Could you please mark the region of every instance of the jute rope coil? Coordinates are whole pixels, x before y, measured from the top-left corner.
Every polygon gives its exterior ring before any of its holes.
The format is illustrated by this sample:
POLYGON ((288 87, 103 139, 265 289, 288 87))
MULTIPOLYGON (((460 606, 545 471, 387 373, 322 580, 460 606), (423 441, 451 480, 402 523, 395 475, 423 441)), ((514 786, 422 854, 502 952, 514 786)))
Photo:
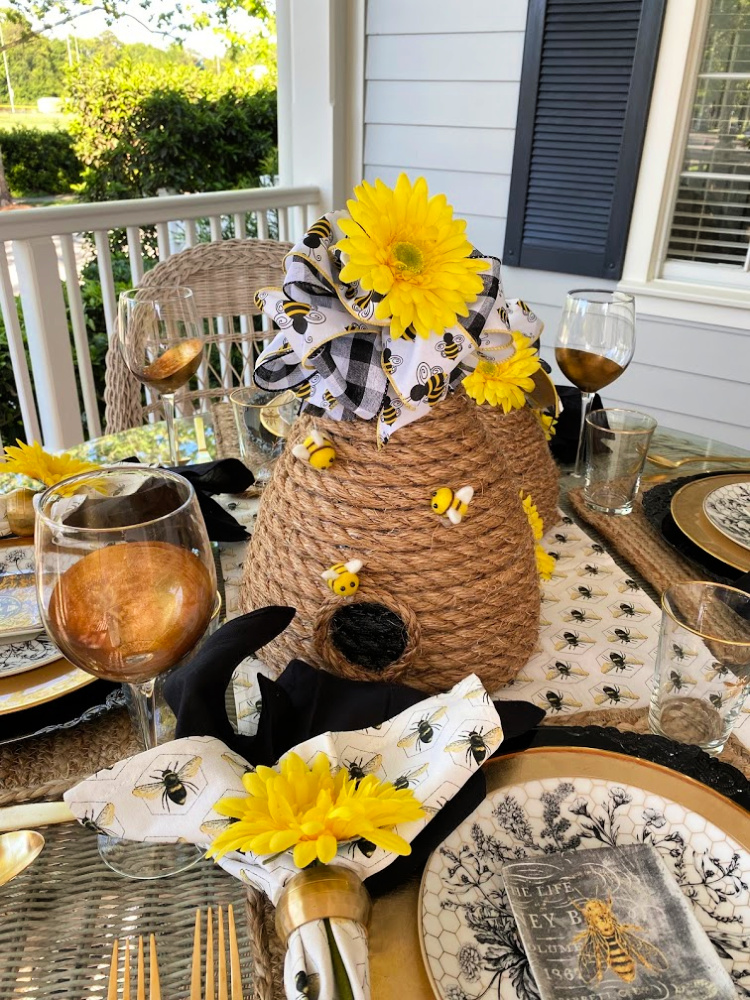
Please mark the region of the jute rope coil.
MULTIPOLYGON (((283 257, 292 244, 268 240, 232 239, 201 244, 182 251, 159 264, 146 274, 140 284, 140 288, 153 288, 159 285, 188 287, 192 290, 198 316, 204 323, 205 341, 209 347, 215 343, 228 359, 232 345, 261 341, 267 334, 253 330, 253 317, 260 314, 252 298, 259 287, 282 285, 284 278, 283 257), (247 333, 238 332, 236 318, 246 318, 247 333)), ((115 337, 109 348, 106 365, 105 418, 107 433, 113 433, 141 425, 148 414, 157 410, 161 420, 161 402, 144 406, 142 386, 128 370, 115 337)), ((226 384, 224 372, 215 373, 218 384, 202 389, 178 392, 177 397, 181 412, 203 409, 211 401, 224 396, 235 386, 226 384)), ((247 355, 252 364, 252 351, 247 355)))
POLYGON ((502 455, 526 494, 530 494, 544 523, 545 530, 551 528, 558 520, 559 473, 550 451, 542 429, 532 410, 528 406, 505 414, 500 409, 483 404, 478 410, 497 452, 502 455))
POLYGON ((244 571, 240 602, 243 611, 277 603, 296 607, 296 617, 286 631, 263 650, 264 660, 279 669, 295 656, 352 679, 400 681, 427 691, 443 691, 473 671, 492 689, 511 679, 525 664, 535 645, 538 629, 540 596, 532 536, 519 500, 517 482, 499 455, 491 459, 489 438, 472 402, 457 392, 436 407, 436 411, 400 431, 383 450, 376 449, 374 424, 358 420, 339 422, 305 416, 296 422, 263 496, 244 571), (406 628, 406 647, 400 657, 376 673, 350 660, 332 643, 330 621, 339 608, 353 602, 381 604, 401 618, 406 628), (474 487, 475 495, 461 524, 453 525, 430 510, 431 492, 446 485, 454 490, 466 485, 474 487), (316 429, 331 439, 338 455, 331 469, 320 472, 292 455, 292 448, 316 429), (334 597, 320 575, 333 565, 355 559, 363 560, 358 594, 352 598, 334 597))

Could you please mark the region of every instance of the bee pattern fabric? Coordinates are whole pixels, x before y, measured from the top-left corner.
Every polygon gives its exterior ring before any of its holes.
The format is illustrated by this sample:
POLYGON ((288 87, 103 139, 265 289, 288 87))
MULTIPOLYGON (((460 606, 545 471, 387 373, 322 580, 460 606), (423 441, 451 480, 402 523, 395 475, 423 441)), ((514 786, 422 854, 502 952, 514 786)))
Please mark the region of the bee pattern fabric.
POLYGON ((356 419, 335 424, 306 415, 296 421, 263 495, 244 570, 239 606, 243 612, 273 604, 290 604, 298 612, 287 630, 263 649, 263 661, 280 670, 294 657, 352 679, 398 681, 426 691, 445 690, 472 670, 493 690, 512 678, 528 660, 536 641, 541 600, 533 539, 519 496, 519 485, 500 455, 496 455, 473 402, 461 391, 452 394, 431 414, 403 429, 385 449, 376 449, 371 423, 356 419), (433 491, 443 486, 474 487, 471 503, 459 526, 434 515, 429 504, 433 491), (317 429, 334 440, 338 460, 324 474, 293 457, 293 448, 317 429), (321 574, 335 564, 352 560, 363 563, 355 598, 332 594, 321 574))
POLYGON ((334 244, 344 236, 336 221, 347 212, 333 212, 319 219, 285 258, 286 278, 282 289, 267 288, 257 291, 256 303, 274 322, 279 332, 256 363, 255 382, 270 391, 293 390, 303 401, 303 409, 313 415, 325 414, 335 420, 361 419, 371 421, 379 443, 385 444, 394 432, 429 413, 475 366, 480 356, 496 361, 507 359, 516 351, 510 331, 519 331, 536 342, 544 324, 522 303, 504 298, 499 259, 488 256, 482 294, 469 307, 469 315, 457 326, 426 339, 416 336, 392 339, 387 322, 374 319, 377 294, 341 281, 339 275, 344 262, 334 244))
MULTIPOLYGON (((396 831, 410 843, 503 741, 500 719, 479 679, 470 674, 449 691, 417 703, 376 728, 319 735, 292 748, 309 765, 320 751, 354 777, 363 771, 401 787, 411 787, 426 813, 422 819, 400 826, 396 831)), ((64 794, 64 798, 80 823, 90 830, 137 841, 174 842, 181 838, 205 848, 231 821, 215 812, 213 806, 222 796, 246 796, 241 777, 251 766, 214 737, 188 737, 153 748, 99 772, 64 794)), ((320 983, 319 1000, 335 1000, 325 935, 314 922, 292 933, 288 945, 285 974, 289 998, 301 972, 320 983)), ((275 904, 284 885, 297 871, 290 850, 266 861, 251 853, 231 852, 218 863, 234 877, 263 891, 275 904)), ((336 940, 359 1000, 370 1000, 366 937, 347 921, 334 921, 336 940)), ((350 868, 363 880, 388 866, 397 856, 378 848, 364 852, 351 843, 340 846, 333 863, 350 868)))

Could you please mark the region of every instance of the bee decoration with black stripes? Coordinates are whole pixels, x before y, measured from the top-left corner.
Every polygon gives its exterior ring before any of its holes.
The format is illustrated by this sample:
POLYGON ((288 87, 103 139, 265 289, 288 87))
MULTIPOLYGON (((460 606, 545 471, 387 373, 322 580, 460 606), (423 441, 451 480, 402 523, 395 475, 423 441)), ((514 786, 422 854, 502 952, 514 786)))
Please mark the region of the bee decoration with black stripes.
MULTIPOLYGON (((298 334, 303 335, 307 333, 309 325, 316 325, 324 323, 326 319, 324 314, 307 303, 290 299, 285 299, 277 304, 275 320, 280 330, 291 328, 298 334)), ((313 341, 311 336, 304 338, 309 342, 313 341)))
POLYGON ((460 334, 454 334, 450 331, 445 331, 442 337, 436 345, 436 351, 440 354, 447 360, 455 360, 460 354, 465 338, 460 334))
POLYGON ((433 406, 442 400, 447 390, 448 379, 444 369, 437 367, 431 368, 423 361, 417 367, 417 377, 420 381, 411 389, 410 398, 415 402, 425 401, 428 406, 433 406))

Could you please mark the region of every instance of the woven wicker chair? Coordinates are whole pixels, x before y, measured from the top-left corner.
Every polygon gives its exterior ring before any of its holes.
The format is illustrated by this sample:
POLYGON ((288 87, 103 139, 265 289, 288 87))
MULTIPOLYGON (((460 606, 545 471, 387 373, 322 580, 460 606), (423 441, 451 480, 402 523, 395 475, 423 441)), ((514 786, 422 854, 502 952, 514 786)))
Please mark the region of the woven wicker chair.
MULTIPOLYGON (((160 263, 144 276, 140 287, 149 288, 158 285, 180 285, 192 288, 198 313, 208 331, 207 338, 210 374, 215 385, 194 390, 183 389, 176 395, 180 413, 186 414, 205 408, 227 396, 234 386, 246 384, 254 362, 254 347, 265 335, 254 329, 253 317, 260 314, 252 299, 257 288, 270 285, 280 286, 283 281, 283 257, 292 244, 270 241, 231 239, 203 244, 185 250, 160 263), (237 352, 230 352, 234 344, 242 347, 240 371, 237 367, 237 352), (239 330, 241 320, 247 332, 239 330), (213 344, 218 345, 218 351, 210 349, 213 344)), ((116 339, 112 341, 107 354, 105 390, 105 417, 107 433, 114 433, 143 424, 149 413, 162 410, 159 400, 144 406, 142 387, 127 368, 116 339)))

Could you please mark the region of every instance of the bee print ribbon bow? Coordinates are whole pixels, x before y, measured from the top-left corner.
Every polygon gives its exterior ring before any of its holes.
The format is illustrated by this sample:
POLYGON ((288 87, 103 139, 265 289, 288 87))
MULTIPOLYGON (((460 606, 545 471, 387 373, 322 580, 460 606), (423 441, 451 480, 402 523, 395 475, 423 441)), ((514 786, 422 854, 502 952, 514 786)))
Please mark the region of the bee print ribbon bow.
MULTIPOLYGON (((310 765, 322 751, 336 769, 346 768, 355 780, 371 774, 400 788, 410 787, 424 812, 423 818, 398 825, 394 831, 410 843, 503 741, 500 719, 479 679, 471 674, 448 692, 425 699, 378 726, 351 732, 326 733, 310 739, 290 750, 310 765)), ((67 792, 64 797, 79 822, 91 831, 138 841, 169 843, 184 840, 208 848, 212 840, 233 822, 213 809, 220 798, 248 796, 241 778, 254 768, 219 740, 204 736, 179 739, 146 751, 97 773, 67 792)), ((288 940, 285 967, 286 995, 297 1000, 300 972, 320 986, 319 1000, 334 1000, 337 996, 328 934, 324 921, 318 918, 293 930, 288 940)), ((276 905, 287 882, 299 873, 290 849, 270 858, 234 851, 221 858, 220 865, 239 880, 263 891, 276 905)), ((356 999, 370 1000, 366 931, 355 921, 331 917, 330 930, 356 999)), ((388 866, 398 856, 366 841, 340 843, 332 864, 347 868, 363 880, 388 866)))
POLYGON ((536 342, 544 325, 524 303, 504 298, 498 258, 486 257, 487 269, 482 275, 483 289, 461 324, 426 339, 414 335, 392 338, 387 321, 374 319, 377 294, 340 280, 343 258, 335 245, 344 235, 337 222, 348 213, 335 211, 320 218, 286 256, 284 289, 264 288, 256 292, 256 303, 274 322, 280 331, 256 362, 255 382, 269 391, 293 390, 309 413, 338 419, 377 419, 377 440, 382 445, 398 429, 429 413, 476 365, 480 357, 498 361, 511 357, 516 350, 511 333, 517 330, 536 342))

